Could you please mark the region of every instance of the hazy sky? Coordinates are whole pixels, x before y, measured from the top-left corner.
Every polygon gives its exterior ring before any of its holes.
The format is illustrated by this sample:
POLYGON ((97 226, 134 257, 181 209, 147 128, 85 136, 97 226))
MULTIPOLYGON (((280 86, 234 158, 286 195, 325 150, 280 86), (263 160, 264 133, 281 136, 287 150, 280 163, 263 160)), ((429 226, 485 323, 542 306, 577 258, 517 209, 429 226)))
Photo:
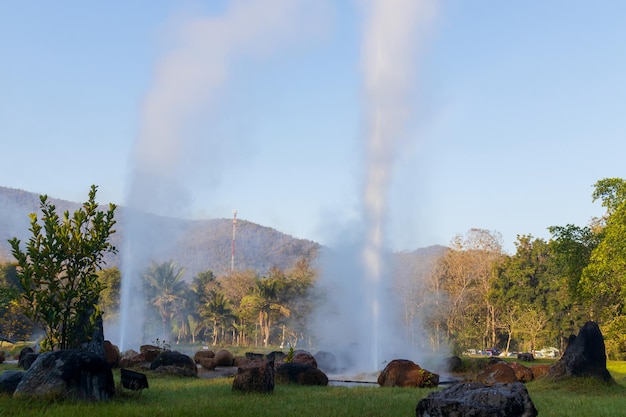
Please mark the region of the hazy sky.
MULTIPOLYGON (((0 185, 76 201, 85 201, 91 183, 99 186, 98 202, 125 204, 138 154, 160 151, 169 162, 161 161, 163 175, 173 175, 186 185, 183 196, 165 193, 183 201, 181 215, 197 218, 230 217, 236 208, 239 217, 292 235, 326 244, 358 216, 363 186, 365 86, 362 0, 265 0, 263 10, 251 1, 169 0, 88 2, 59 0, 54 2, 1 2, 0 9, 0 138, 3 152, 0 164, 0 185), (165 147, 144 140, 161 134, 176 138, 165 147), (145 123, 152 116, 168 127, 145 123), (185 90, 191 98, 178 102, 185 90)), ((448 244, 455 235, 476 227, 500 232, 509 251, 519 233, 549 238, 546 227, 571 223, 582 226, 604 211, 590 200, 594 182, 605 177, 626 177, 624 158, 626 151, 626 3, 621 1, 534 1, 516 2, 440 0, 421 22, 414 38, 416 51, 406 88, 411 106, 394 161, 388 203, 390 218, 386 234, 388 246, 399 251, 435 244, 448 244)), ((380 45, 382 52, 394 46, 380 45)))

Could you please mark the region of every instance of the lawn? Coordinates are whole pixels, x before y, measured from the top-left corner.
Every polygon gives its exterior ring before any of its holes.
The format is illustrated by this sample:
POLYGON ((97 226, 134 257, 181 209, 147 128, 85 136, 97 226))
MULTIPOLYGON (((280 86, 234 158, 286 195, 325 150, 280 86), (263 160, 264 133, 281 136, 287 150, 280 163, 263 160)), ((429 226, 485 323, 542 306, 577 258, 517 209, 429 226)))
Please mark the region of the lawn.
MULTIPOLYGON (((18 399, 0 394, 0 416, 112 417, 117 416, 157 417, 164 416, 235 416, 239 417, 254 416, 318 416, 352 416, 356 417, 379 416, 414 416, 416 403, 432 391, 427 389, 385 388, 370 386, 352 388, 344 387, 306 387, 277 385, 272 395, 242 395, 231 390, 232 378, 212 379, 168 377, 147 372, 150 387, 140 393, 118 388, 118 393, 111 401, 104 403, 51 402, 42 400, 18 399)), ((579 417, 626 416, 626 362, 609 362, 608 366, 617 383, 610 387, 594 380, 581 379, 560 383, 541 380, 526 384, 531 397, 541 417, 579 417)), ((15 365, 2 364, 0 370, 16 369, 15 365)), ((119 369, 114 372, 116 383, 120 382, 119 369)))

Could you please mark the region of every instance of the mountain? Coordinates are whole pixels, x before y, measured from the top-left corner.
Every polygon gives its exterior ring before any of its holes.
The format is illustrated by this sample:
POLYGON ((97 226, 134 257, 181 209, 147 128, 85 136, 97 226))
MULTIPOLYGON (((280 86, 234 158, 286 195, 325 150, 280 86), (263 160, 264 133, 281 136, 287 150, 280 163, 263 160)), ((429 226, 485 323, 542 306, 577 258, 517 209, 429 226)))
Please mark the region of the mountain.
MULTIPOLYGON (((153 254, 155 263, 174 261, 178 267, 185 267, 185 279, 190 280, 199 272, 210 270, 219 276, 231 270, 232 253, 233 219, 188 220, 162 217, 146 213, 142 214, 157 232, 160 239, 164 236, 172 236, 165 244, 166 250, 153 254)), ((315 259, 324 248, 316 242, 295 238, 271 228, 262 226, 242 219, 237 219, 234 264, 235 270, 246 270, 251 269, 263 276, 274 266, 283 270, 290 269, 299 258, 315 259)), ((40 198, 38 194, 0 186, 0 262, 14 261, 7 240, 16 237, 24 242, 30 238, 30 213, 39 213, 40 198)), ((399 272, 407 278, 429 274, 438 260, 449 249, 443 246, 436 245, 407 252, 394 253, 399 272)), ((115 231, 110 241, 121 253, 105 257, 106 267, 116 266, 123 269, 121 252, 124 248, 124 237, 128 227, 127 222, 129 211, 124 207, 117 207, 115 231)), ((57 214, 67 211, 71 213, 80 208, 82 203, 72 202, 49 197, 49 201, 56 206, 57 214)), ((107 210, 109 205, 103 205, 100 210, 107 210)))
MULTIPOLYGON (((157 255, 155 262, 173 261, 180 267, 184 267, 186 271, 185 278, 190 279, 201 271, 211 270, 218 275, 230 271, 231 263, 233 228, 233 219, 184 220, 145 214, 156 229, 171 231, 168 235, 176 237, 169 245, 168 250, 157 255)), ((238 218, 236 226, 236 232, 234 266, 236 270, 252 269, 262 275, 266 273, 273 267, 288 269, 301 257, 314 258, 321 245, 312 241, 295 238, 268 227, 263 226, 238 218)), ((39 207, 40 199, 38 194, 0 186, 0 261, 13 261, 8 240, 14 237, 26 242, 30 237, 30 213, 40 213, 39 207)), ((116 233, 112 235, 111 242, 122 252, 125 232, 127 228, 126 222, 129 212, 125 207, 117 207, 116 212, 116 233)), ((81 207, 81 203, 67 201, 49 197, 49 201, 55 205, 59 214, 67 210, 71 213, 81 207)), ((116 266, 122 268, 122 258, 119 254, 106 257, 107 267, 116 266)), ((100 209, 108 210, 108 204, 100 209)))

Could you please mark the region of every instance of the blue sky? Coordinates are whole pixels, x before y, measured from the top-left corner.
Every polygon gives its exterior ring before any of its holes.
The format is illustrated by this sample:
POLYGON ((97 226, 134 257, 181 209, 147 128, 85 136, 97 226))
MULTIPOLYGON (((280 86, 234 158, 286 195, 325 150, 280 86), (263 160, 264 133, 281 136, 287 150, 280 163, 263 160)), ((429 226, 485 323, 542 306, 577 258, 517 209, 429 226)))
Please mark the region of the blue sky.
MULTIPOLYGON (((440 0, 435 15, 415 36, 416 61, 407 91, 411 112, 396 153, 388 195, 387 245, 396 250, 410 250, 433 244, 448 244, 455 235, 476 227, 501 232, 506 250, 512 251, 518 233, 548 238, 547 226, 572 223, 583 226, 604 211, 590 200, 594 182, 605 177, 625 177, 623 160, 626 153, 626 52, 626 3, 617 0, 592 3, 583 1, 467 2, 440 0)), ((239 54, 228 55, 225 76, 209 97, 202 97, 181 110, 183 122, 175 134, 181 149, 175 172, 186 186, 183 216, 198 218, 230 217, 237 208, 239 217, 296 236, 328 244, 358 218, 363 176, 365 111, 363 57, 363 1, 320 0, 313 9, 294 11, 295 28, 250 36, 239 54)), ((104 3, 59 0, 55 2, 3 2, 0 7, 0 138, 4 152, 0 169, 0 184, 74 201, 84 201, 91 183, 99 186, 98 201, 125 204, 145 122, 145 107, 155 89, 162 60, 181 45, 181 33, 194 19, 220 19, 232 9, 230 1, 112 1, 104 3)), ((259 13, 258 20, 271 19, 281 0, 268 1, 267 14, 259 13)), ((225 29, 235 40, 248 27, 225 29)), ((207 48, 203 58, 210 60, 213 49, 207 48)))

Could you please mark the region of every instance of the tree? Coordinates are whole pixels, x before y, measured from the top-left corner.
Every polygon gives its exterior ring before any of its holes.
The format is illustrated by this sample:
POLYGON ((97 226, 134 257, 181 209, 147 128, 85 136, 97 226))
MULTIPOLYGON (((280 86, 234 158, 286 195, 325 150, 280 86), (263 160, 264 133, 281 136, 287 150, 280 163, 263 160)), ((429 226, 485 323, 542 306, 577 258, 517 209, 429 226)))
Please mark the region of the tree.
POLYGON ((552 256, 558 273, 565 278, 566 287, 570 300, 579 300, 581 295, 581 288, 580 284, 583 270, 588 264, 591 258, 591 254, 599 242, 600 236, 592 231, 590 227, 580 227, 570 224, 563 226, 551 226, 548 229, 552 236, 550 243, 552 256))
POLYGON ((438 262, 434 273, 436 282, 441 283, 440 288, 448 294, 448 310, 442 310, 444 324, 450 340, 456 338, 457 348, 471 344, 479 344, 484 348, 496 345, 496 326, 495 307, 490 298, 490 287, 496 263, 502 259, 503 255, 500 234, 482 229, 470 229, 466 236, 457 235, 452 242, 451 248, 438 262))
POLYGON ((583 270, 580 285, 581 290, 592 302, 591 306, 595 314, 594 320, 604 319, 611 319, 625 313, 626 303, 626 181, 614 178, 597 181, 593 199, 603 198, 602 206, 607 207, 606 225, 602 231, 599 243, 593 249, 589 258, 589 262, 583 270))
POLYGON ((264 347, 268 346, 271 333, 272 318, 277 314, 287 317, 290 316, 291 311, 281 298, 281 292, 285 283, 285 277, 277 268, 273 268, 270 272, 270 277, 256 278, 256 287, 252 293, 242 299, 240 309, 242 312, 243 317, 249 317, 252 312, 258 314, 258 321, 264 347))
POLYGON ((147 273, 143 276, 148 288, 149 300, 152 305, 157 308, 161 319, 162 333, 163 340, 167 340, 171 335, 171 320, 176 317, 179 321, 185 319, 182 314, 185 300, 186 283, 182 280, 184 273, 184 268, 177 268, 175 262, 171 261, 159 264, 153 262, 147 273))
POLYGON ((316 270, 312 268, 310 260, 305 257, 301 257, 285 275, 286 281, 283 292, 284 302, 287 305, 290 312, 289 319, 284 328, 289 336, 291 345, 296 346, 299 340, 311 339, 310 324, 311 315, 314 308, 314 301, 312 298, 312 291, 317 274, 316 270))
POLYGON ((214 290, 210 291, 209 299, 201 308, 201 315, 212 322, 213 332, 213 339, 212 344, 217 346, 220 329, 223 337, 226 326, 231 322, 236 319, 230 302, 222 292, 214 290))
POLYGON ((121 273, 118 267, 113 267, 111 268, 102 269, 98 274, 98 278, 104 288, 100 295, 99 305, 105 320, 116 319, 119 313, 120 305, 121 273))
POLYGON ((201 309, 204 304, 210 300, 210 294, 211 290, 217 290, 219 287, 214 274, 210 269, 197 274, 192 281, 189 287, 186 306, 186 311, 187 319, 192 340, 194 344, 197 337, 207 328, 206 323, 201 316, 201 309))
POLYGON ((592 196, 593 201, 602 200, 602 206, 606 208, 609 216, 626 201, 626 181, 620 178, 606 178, 596 182, 592 196))
POLYGON ((491 286, 490 296, 499 312, 499 321, 501 328, 507 332, 507 351, 513 337, 520 336, 519 345, 528 339, 529 344, 537 343, 539 335, 548 334, 548 329, 539 327, 548 323, 537 319, 539 312, 545 316, 548 314, 548 305, 555 305, 555 292, 560 288, 554 285, 556 281, 552 271, 552 260, 549 245, 542 239, 534 238, 530 235, 517 236, 516 247, 516 254, 508 256, 499 264, 491 286), (532 320, 534 327, 527 323, 532 320))
POLYGON ((104 255, 109 252, 117 252, 116 248, 108 240, 113 233, 115 206, 111 204, 106 212, 99 210, 95 200, 97 188, 94 184, 90 189, 88 201, 71 216, 67 210, 60 219, 54 205, 50 203, 45 195, 40 196, 41 225, 36 213, 30 214, 30 230, 32 235, 23 251, 20 245, 22 243, 16 238, 9 240, 13 254, 18 264, 18 277, 23 290, 22 296, 25 304, 25 314, 45 329, 46 336, 41 344, 42 350, 63 349, 76 347, 87 341, 92 334, 99 314, 98 303, 99 295, 104 288, 96 273, 105 265, 104 255))

